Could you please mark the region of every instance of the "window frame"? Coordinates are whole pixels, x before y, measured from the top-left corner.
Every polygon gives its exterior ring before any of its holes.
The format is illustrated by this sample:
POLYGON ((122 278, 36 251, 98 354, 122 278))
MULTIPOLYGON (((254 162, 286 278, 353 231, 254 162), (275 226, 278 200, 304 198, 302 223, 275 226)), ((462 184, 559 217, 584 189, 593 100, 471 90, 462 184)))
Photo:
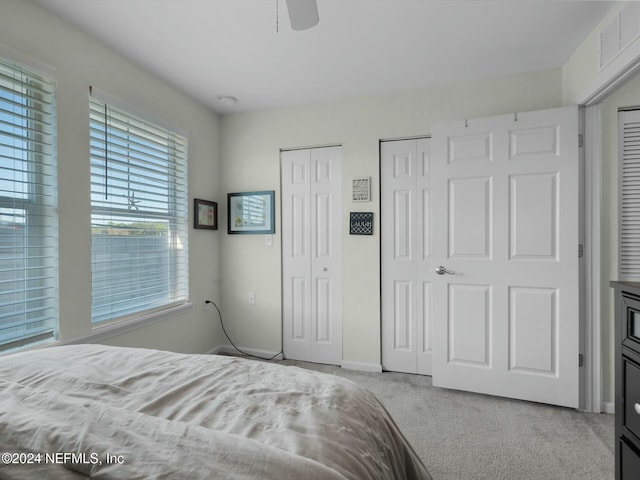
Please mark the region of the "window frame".
MULTIPOLYGON (((91 172, 91 241, 92 303, 91 325, 97 327, 111 323, 143 318, 189 303, 188 258, 188 138, 180 131, 163 125, 147 114, 141 114, 134 109, 108 96, 91 94, 89 122, 91 150, 90 154, 91 172), (98 216, 122 220, 122 229, 126 222, 135 223, 135 219, 154 219, 167 222, 167 236, 169 256, 169 284, 178 283, 174 294, 161 301, 146 302, 142 300, 138 306, 134 306, 135 300, 129 299, 129 307, 114 310, 115 301, 102 305, 97 305, 96 288, 97 279, 94 243, 97 239, 94 229, 98 228, 96 221, 98 216), (104 195, 108 196, 109 181, 115 179, 107 172, 110 161, 129 168, 139 168, 146 161, 135 157, 140 153, 130 146, 141 140, 139 135, 116 128, 110 133, 109 116, 115 116, 120 126, 129 122, 137 128, 144 124, 154 134, 166 135, 166 163, 167 187, 165 198, 167 209, 164 216, 156 212, 144 211, 144 201, 137 201, 135 193, 142 190, 133 189, 128 204, 119 203, 110 207, 100 206, 94 198, 97 194, 94 168, 102 161, 105 171, 103 179, 106 183, 104 195), (105 153, 101 161, 95 153, 98 126, 104 136, 105 153), (119 146, 119 153, 109 152, 108 145, 115 140, 122 140, 127 137, 127 147, 119 146), (99 114, 97 106, 104 107, 103 123, 99 123, 95 116, 99 114), (121 157, 117 162, 114 157, 121 157)), ((118 295, 112 295, 114 300, 118 295)))
MULTIPOLYGON (((15 322, 0 322, 1 331, 22 326, 24 334, 7 335, 5 340, 0 341, 0 351, 11 350, 57 339, 59 330, 58 267, 57 162, 57 111, 55 79, 32 68, 5 58, 0 58, 0 82, 5 81, 2 89, 5 93, 0 101, 5 108, 0 111, 0 119, 5 127, 0 133, 0 149, 6 149, 5 155, 0 154, 0 161, 23 163, 24 169, 4 168, 15 171, 20 178, 2 180, 14 184, 14 189, 0 196, 0 213, 14 219, 24 217, 22 255, 16 258, 24 259, 22 267, 14 267, 11 271, 22 271, 24 276, 13 280, 14 283, 22 283, 23 288, 6 291, 0 291, 0 295, 22 295, 13 301, 2 301, 3 306, 23 304, 22 310, 13 314, 23 319, 15 322), (6 137, 13 137, 24 145, 17 146, 6 143, 6 137), (16 190, 15 183, 24 183, 23 191, 16 190), (37 316, 42 312, 48 312, 41 316, 37 316)), ((9 313, 1 315, 0 320, 12 317, 9 313)))

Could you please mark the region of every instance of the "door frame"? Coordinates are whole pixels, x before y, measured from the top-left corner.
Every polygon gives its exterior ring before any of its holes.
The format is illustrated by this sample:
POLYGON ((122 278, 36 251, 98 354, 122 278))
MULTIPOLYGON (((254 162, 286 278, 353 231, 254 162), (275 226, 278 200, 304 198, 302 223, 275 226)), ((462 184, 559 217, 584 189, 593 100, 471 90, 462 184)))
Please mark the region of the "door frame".
POLYGON ((584 297, 583 305, 584 313, 582 322, 584 331, 584 385, 582 393, 584 394, 582 406, 585 411, 597 413, 613 413, 613 403, 610 408, 603 404, 601 354, 601 250, 601 209, 602 146, 601 107, 598 102, 582 109, 584 113, 584 216, 584 267, 583 271, 584 297))
POLYGON ((602 322, 601 287, 601 225, 602 207, 601 203, 602 159, 602 140, 601 103, 610 95, 614 93, 628 81, 640 72, 640 43, 632 42, 618 57, 604 69, 600 70, 582 93, 572 100, 576 104, 584 108, 585 122, 585 186, 585 213, 584 217, 586 234, 585 243, 585 370, 585 411, 614 413, 614 403, 603 403, 601 359, 601 326, 602 322))

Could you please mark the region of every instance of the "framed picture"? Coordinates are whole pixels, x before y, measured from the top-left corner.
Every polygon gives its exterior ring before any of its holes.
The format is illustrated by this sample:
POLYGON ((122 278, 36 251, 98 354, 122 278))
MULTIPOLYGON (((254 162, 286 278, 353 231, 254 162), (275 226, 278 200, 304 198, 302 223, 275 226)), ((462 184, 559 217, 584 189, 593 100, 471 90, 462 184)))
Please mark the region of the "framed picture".
POLYGON ((215 202, 198 199, 194 199, 194 228, 216 230, 218 229, 218 214, 217 203, 215 202))
POLYGON ((270 234, 275 233, 275 212, 274 191, 258 191, 254 192, 232 193, 227 194, 228 220, 228 234, 270 234))
POLYGON ((371 177, 360 177, 352 179, 352 202, 369 202, 371 198, 370 188, 371 181, 371 177))

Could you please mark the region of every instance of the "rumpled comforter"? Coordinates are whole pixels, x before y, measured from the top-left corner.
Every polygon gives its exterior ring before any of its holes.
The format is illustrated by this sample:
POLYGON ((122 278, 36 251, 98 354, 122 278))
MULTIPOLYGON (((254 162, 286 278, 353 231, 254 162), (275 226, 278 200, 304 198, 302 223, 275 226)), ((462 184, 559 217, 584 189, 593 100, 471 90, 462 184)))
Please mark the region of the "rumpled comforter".
POLYGON ((211 355, 190 355, 152 350, 77 344, 0 356, 0 479, 60 479, 90 478, 105 479, 363 479, 430 479, 428 472, 380 403, 370 392, 343 378, 297 368, 231 357, 211 355))

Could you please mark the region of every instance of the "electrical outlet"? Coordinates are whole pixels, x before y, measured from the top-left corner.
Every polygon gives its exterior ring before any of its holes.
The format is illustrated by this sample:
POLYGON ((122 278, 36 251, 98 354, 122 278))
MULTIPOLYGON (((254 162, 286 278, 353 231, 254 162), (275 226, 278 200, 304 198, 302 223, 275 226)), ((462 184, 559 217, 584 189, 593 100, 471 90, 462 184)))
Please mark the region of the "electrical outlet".
POLYGON ((214 308, 212 303, 207 303, 207 299, 204 299, 203 302, 203 311, 210 311, 214 308))
POLYGON ((255 293, 253 292, 249 292, 248 297, 249 304, 254 305, 255 303, 255 293))

